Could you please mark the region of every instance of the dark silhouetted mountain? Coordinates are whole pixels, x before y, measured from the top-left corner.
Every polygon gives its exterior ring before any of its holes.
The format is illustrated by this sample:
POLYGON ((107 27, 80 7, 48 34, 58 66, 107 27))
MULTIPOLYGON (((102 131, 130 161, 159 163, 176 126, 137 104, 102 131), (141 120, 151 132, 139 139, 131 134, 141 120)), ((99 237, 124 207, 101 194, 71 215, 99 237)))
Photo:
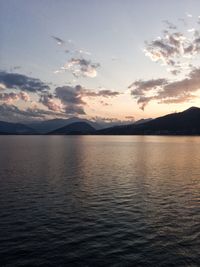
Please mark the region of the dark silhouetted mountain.
POLYGON ((92 127, 89 123, 85 122, 76 122, 74 123, 73 123, 58 129, 51 132, 48 134, 63 135, 72 135, 91 134, 96 131, 94 127, 92 127))
MULTIPOLYGON (((119 125, 124 125, 131 124, 134 122, 124 121, 102 121, 104 120, 98 121, 91 121, 89 120, 76 117, 71 117, 73 118, 65 119, 55 119, 43 121, 36 121, 24 123, 25 124, 36 130, 37 132, 41 134, 45 134, 55 130, 59 128, 63 127, 75 122, 85 122, 89 124, 94 128, 97 130, 104 129, 104 128, 113 127, 119 125)), ((134 123, 141 123, 146 121, 150 119, 142 119, 134 123)))
POLYGON ((137 121, 134 122, 134 125, 140 124, 148 122, 152 120, 152 118, 147 118, 149 119, 141 119, 137 121))
POLYGON ((175 113, 160 117, 144 123, 113 127, 100 130, 95 132, 97 134, 108 135, 153 135, 153 134, 157 135, 161 134, 170 135, 200 135, 200 108, 192 107, 182 112, 175 113))
POLYGON ((39 121, 35 122, 27 123, 27 125, 34 129, 38 132, 42 134, 45 134, 53 131, 57 129, 71 124, 77 122, 85 122, 89 124, 94 128, 98 130, 99 129, 103 128, 98 123, 76 117, 71 117, 73 118, 65 119, 55 119, 44 121, 39 121))
POLYGON ((20 123, 12 123, 1 121, 0 122, 0 133, 1 135, 6 134, 18 134, 16 135, 23 134, 36 134, 37 132, 33 129, 30 127, 20 123))

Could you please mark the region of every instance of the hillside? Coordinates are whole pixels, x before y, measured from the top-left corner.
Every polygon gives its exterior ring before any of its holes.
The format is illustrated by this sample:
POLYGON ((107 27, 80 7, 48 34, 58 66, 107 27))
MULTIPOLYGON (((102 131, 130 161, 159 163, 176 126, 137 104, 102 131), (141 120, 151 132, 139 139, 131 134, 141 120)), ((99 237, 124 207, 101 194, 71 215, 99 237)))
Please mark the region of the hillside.
POLYGON ((196 135, 200 134, 200 108, 192 107, 182 112, 175 113, 163 116, 144 123, 139 124, 135 124, 123 126, 119 126, 105 129, 97 131, 96 134, 109 135, 142 135, 155 134, 178 135, 196 135))
POLYGON ((20 123, 12 123, 8 122, 0 121, 0 135, 9 134, 15 134, 19 135, 20 134, 36 134, 36 131, 30 127, 20 123))
POLYGON ((97 129, 97 130, 102 128, 99 124, 85 119, 83 119, 76 117, 71 117, 73 118, 65 119, 56 119, 32 122, 33 123, 28 123, 27 125, 34 129, 38 132, 42 134, 45 134, 66 126, 71 124, 74 123, 81 122, 85 122, 89 124, 94 128, 97 129))
POLYGON ((57 135, 73 135, 90 134, 94 132, 95 132, 95 130, 89 123, 85 122, 76 122, 74 123, 73 123, 58 129, 51 132, 48 134, 57 135))

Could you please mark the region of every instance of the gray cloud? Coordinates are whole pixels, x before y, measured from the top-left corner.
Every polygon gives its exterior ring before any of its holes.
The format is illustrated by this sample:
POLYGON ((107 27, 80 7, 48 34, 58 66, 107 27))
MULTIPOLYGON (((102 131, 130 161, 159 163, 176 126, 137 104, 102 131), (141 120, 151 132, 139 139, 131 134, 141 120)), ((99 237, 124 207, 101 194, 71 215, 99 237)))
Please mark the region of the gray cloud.
POLYGON ((187 94, 191 92, 194 92, 200 89, 200 68, 196 68, 192 70, 186 78, 181 80, 172 82, 168 82, 159 93, 160 98, 173 97, 177 97, 183 94, 187 94))
MULTIPOLYGON (((68 115, 79 114, 85 114, 84 108, 87 104, 87 103, 84 98, 98 98, 96 97, 105 98, 110 98, 118 96, 120 92, 104 89, 97 91, 86 89, 79 85, 73 86, 71 86, 67 85, 69 86, 64 86, 55 88, 54 94, 42 94, 39 101, 50 110, 57 111, 68 114, 68 115)), ((107 105, 109 105, 108 104, 104 102, 101 104, 107 105)))
POLYGON ((125 116, 125 120, 126 119, 133 121, 135 120, 135 117, 133 116, 125 116))
POLYGON ((92 78, 97 76, 97 68, 101 66, 100 65, 99 63, 94 63, 89 60, 87 60, 83 58, 71 58, 65 65, 58 70, 57 69, 54 73, 64 72, 65 71, 69 71, 76 77, 90 77, 92 78))
POLYGON ((177 26, 167 20, 163 20, 163 21, 167 26, 168 28, 173 30, 177 29, 177 26))
POLYGON ((8 73, 4 71, 0 71, 0 84, 4 85, 7 89, 18 89, 23 91, 36 92, 40 92, 49 90, 49 86, 44 83, 40 80, 35 78, 29 77, 28 76, 16 73, 8 73))
POLYGON ((70 104, 72 105, 67 105, 65 108, 65 113, 68 115, 86 115, 84 108, 82 106, 76 105, 70 104))
POLYGON ((109 117, 105 117, 95 116, 96 117, 92 117, 91 120, 106 128, 106 127, 110 127, 118 125, 124 125, 132 123, 135 121, 134 117, 132 116, 125 117, 125 120, 120 120, 116 118, 109 117))
POLYGON ((55 90, 55 98, 56 96, 60 100, 63 105, 64 109, 67 114, 85 114, 85 112, 82 106, 87 104, 85 103, 82 98, 84 96, 82 95, 84 90, 83 89, 80 85, 78 85, 74 87, 69 86, 57 87, 55 90))
POLYGON ((193 28, 187 29, 183 31, 179 31, 176 25, 172 24, 168 21, 164 21, 168 28, 164 30, 162 36, 157 38, 154 40, 149 42, 145 42, 145 47, 144 49, 145 55, 149 57, 152 61, 159 62, 163 65, 166 65, 168 70, 173 74, 176 75, 180 73, 185 70, 191 69, 191 64, 190 60, 195 58, 196 54, 200 54, 200 31, 193 28))
POLYGON ((69 104, 77 104, 82 105, 80 104, 85 104, 85 103, 82 99, 83 88, 79 85, 77 85, 74 87, 69 86, 57 87, 55 90, 55 96, 62 100, 64 103, 69 104))
POLYGON ((18 70, 22 68, 21 66, 15 65, 17 66, 12 66, 10 69, 11 72, 14 71, 18 70))
POLYGON ((45 106, 50 110, 58 112, 62 112, 63 108, 63 106, 60 100, 56 99, 55 98, 52 94, 44 94, 40 96, 39 102, 43 104, 45 106))
POLYGON ((140 96, 144 95, 146 91, 150 91, 151 90, 162 86, 168 83, 169 82, 165 79, 161 79, 162 78, 158 79, 153 79, 145 81, 143 80, 138 80, 134 82, 130 85, 128 86, 129 90, 131 88, 135 88, 133 89, 132 90, 132 95, 137 96, 137 97, 140 96))
POLYGON ((60 38, 55 36, 51 36, 57 43, 59 45, 64 45, 65 43, 65 41, 64 40, 60 38))
POLYGON ((196 98, 196 96, 189 93, 183 93, 181 96, 175 97, 164 99, 162 99, 159 103, 169 104, 173 103, 171 104, 176 104, 185 102, 190 101, 196 98))
POLYGON ((98 91, 84 90, 83 94, 84 96, 93 97, 103 97, 107 98, 110 97, 114 97, 120 95, 121 93, 117 91, 112 91, 107 89, 103 89, 98 91))
POLYGON ((56 115, 59 117, 61 117, 63 116, 59 113, 52 112, 47 110, 44 110, 36 108, 30 108, 23 110, 14 105, 13 105, 4 104, 0 105, 0 120, 2 120, 14 122, 27 121, 38 120, 42 120, 48 118, 46 117, 50 117, 50 118, 56 115))
POLYGON ((100 102, 102 106, 110 106, 112 105, 108 103, 103 101, 102 99, 100 102))
POLYGON ((132 84, 130 88, 132 88, 131 93, 137 101, 137 102, 143 110, 150 101, 155 100, 159 103, 182 103, 191 100, 196 97, 193 93, 200 90, 200 68, 195 68, 189 73, 187 77, 181 80, 175 81, 171 81, 164 79, 151 80, 143 81, 137 81, 132 84))
POLYGON ((64 51, 65 53, 69 53, 80 56, 84 54, 85 55, 91 55, 91 53, 90 52, 83 49, 77 48, 73 41, 71 40, 64 41, 64 40, 60 38, 55 36, 51 36, 57 43, 59 45, 64 47, 65 48, 64 51))

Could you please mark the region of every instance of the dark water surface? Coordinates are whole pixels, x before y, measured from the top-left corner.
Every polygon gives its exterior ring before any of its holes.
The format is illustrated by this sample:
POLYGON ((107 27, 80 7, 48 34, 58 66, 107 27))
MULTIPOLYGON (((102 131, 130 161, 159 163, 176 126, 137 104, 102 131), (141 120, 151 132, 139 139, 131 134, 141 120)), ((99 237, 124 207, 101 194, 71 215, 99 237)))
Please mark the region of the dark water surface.
POLYGON ((200 137, 107 136, 0 136, 0 266, 173 266, 200 266, 200 137))

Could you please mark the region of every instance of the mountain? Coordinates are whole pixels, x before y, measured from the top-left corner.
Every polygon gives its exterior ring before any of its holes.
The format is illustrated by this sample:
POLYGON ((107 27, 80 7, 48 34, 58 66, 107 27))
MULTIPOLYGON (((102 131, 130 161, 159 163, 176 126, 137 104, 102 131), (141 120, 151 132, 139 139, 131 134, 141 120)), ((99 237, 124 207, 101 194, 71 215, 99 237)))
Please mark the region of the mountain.
POLYGON ((96 131, 94 127, 92 127, 89 123, 85 122, 76 122, 74 123, 73 123, 58 129, 51 132, 48 134, 57 135, 75 135, 90 134, 96 131))
MULTIPOLYGON (((102 121, 91 121, 89 120, 76 117, 71 117, 73 118, 65 119, 55 119, 43 121, 38 121, 23 123, 30 127, 34 129, 39 133, 41 134, 45 134, 53 131, 57 129, 68 125, 72 123, 79 122, 85 122, 89 124, 94 128, 97 130, 104 129, 104 128, 113 127, 119 125, 124 125, 133 123, 134 122, 124 121, 111 121, 109 122, 101 120, 102 121)), ((151 119, 142 119, 134 123, 138 123, 138 124, 146 121, 151 119)))
POLYGON ((25 134, 35 134, 42 133, 67 135, 71 134, 86 134, 109 135, 166 135, 200 135, 200 108, 192 107, 182 112, 170 114, 154 119, 143 119, 134 123, 125 125, 120 125, 102 129, 98 129, 102 127, 100 124, 83 119, 77 118, 76 117, 68 119, 56 119, 47 121, 39 122, 33 122, 26 125, 21 123, 12 123, 0 121, 0 134, 18 134, 16 135, 25 134))
POLYGON ((192 107, 182 112, 162 116, 144 123, 121 126, 103 129, 95 132, 97 133, 95 134, 110 135, 155 135, 159 135, 163 134, 170 135, 200 135, 200 108, 192 107))
POLYGON ((152 118, 149 118, 145 119, 141 119, 137 121, 134 122, 134 125, 145 123, 152 120, 152 118))
POLYGON ((71 124, 77 122, 85 122, 89 124, 94 128, 97 129, 97 130, 103 128, 98 123, 90 121, 86 119, 82 119, 77 117, 71 117, 73 118, 65 119, 55 119, 44 121, 40 121, 28 123, 25 125, 27 125, 34 129, 38 132, 42 134, 45 134, 53 131, 60 128, 71 124))
POLYGON ((23 134, 36 134, 37 132, 33 129, 30 127, 20 123, 12 123, 1 121, 0 122, 0 135, 6 134, 10 134, 10 135, 14 134, 18 135, 23 134))

